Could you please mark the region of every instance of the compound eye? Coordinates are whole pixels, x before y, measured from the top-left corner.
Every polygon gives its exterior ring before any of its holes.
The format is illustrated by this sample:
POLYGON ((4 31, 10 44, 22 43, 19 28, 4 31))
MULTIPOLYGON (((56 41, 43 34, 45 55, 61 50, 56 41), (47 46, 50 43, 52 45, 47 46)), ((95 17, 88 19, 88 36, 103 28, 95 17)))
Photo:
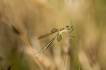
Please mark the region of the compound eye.
POLYGON ((67 26, 65 27, 69 28, 69 26, 67 26))

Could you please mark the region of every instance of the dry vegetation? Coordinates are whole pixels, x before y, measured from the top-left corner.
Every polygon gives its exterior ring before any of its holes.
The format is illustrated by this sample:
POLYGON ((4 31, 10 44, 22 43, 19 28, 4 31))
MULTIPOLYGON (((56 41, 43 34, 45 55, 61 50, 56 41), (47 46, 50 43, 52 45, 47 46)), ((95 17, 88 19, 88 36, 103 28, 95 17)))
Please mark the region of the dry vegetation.
POLYGON ((67 0, 69 1, 61 0, 0 0, 0 70, 62 70, 63 67, 66 70, 78 70, 78 61, 76 57, 76 51, 74 47, 74 45, 73 38, 66 37, 66 35, 62 34, 63 38, 60 42, 54 41, 49 48, 42 53, 39 57, 34 57, 34 55, 42 49, 52 38, 55 34, 47 38, 38 41, 38 37, 43 34, 49 33, 50 32, 52 28, 57 28, 59 29, 68 25, 72 26, 71 25, 70 22, 72 17, 72 21, 74 26, 75 36, 77 41, 76 43, 78 50, 78 55, 79 57, 81 70, 106 70, 106 50, 105 52, 106 46, 106 32, 105 25, 106 19, 105 21, 106 16, 105 11, 106 13, 106 2, 103 0, 67 0), (68 55, 67 64, 66 62, 64 67, 64 63, 65 59, 64 61, 65 56, 67 57, 68 55), (28 45, 32 47, 32 49, 28 49, 28 45), (69 50, 69 54, 67 54, 67 50, 69 50), (31 51, 33 48, 33 54, 31 51), (70 13, 71 15, 71 19, 70 17, 70 13))

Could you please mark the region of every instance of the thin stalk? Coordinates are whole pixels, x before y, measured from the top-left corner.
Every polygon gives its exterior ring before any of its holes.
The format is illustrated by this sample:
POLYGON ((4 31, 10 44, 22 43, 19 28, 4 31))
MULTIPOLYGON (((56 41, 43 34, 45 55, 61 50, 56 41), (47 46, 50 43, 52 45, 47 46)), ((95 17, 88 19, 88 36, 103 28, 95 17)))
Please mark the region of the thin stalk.
MULTIPOLYGON (((80 70, 80 61, 79 61, 79 57, 78 57, 78 48, 77 48, 77 42, 76 42, 76 38, 74 38, 74 47, 76 51, 77 62, 78 61, 78 70, 80 70)), ((71 26, 73 26, 74 29, 74 27, 72 21, 71 13, 70 13, 70 4, 68 3, 68 10, 69 10, 70 21, 71 23, 70 24, 71 24, 71 26)), ((75 36, 75 30, 73 30, 72 35, 75 36)), ((68 1, 67 1, 68 2, 68 1)))

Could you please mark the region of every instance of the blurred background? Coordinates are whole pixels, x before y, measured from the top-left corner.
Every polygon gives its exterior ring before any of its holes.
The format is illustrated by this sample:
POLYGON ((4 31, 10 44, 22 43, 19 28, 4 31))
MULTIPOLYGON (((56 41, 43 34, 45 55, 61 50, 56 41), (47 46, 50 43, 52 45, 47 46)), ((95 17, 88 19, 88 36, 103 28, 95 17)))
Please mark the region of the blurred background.
MULTIPOLYGON (((106 42, 106 29, 105 24, 106 26, 106 19, 105 21, 106 15, 106 1, 104 0, 0 0, 0 70, 78 70, 78 61, 76 51, 74 44, 76 44, 78 50, 78 54, 80 65, 81 70, 106 70, 106 42), (44 34, 50 33, 50 31, 54 28, 60 29, 63 28, 68 25, 68 26, 72 26, 70 21, 72 21, 75 34, 75 38, 73 38, 67 37, 67 34, 65 33, 62 34, 62 39, 59 43, 55 39, 54 41, 47 50, 45 50, 37 57, 35 57, 36 53, 38 53, 42 48, 46 46, 46 45, 56 34, 56 33, 46 38, 39 40, 38 41, 38 37, 44 34), (31 46, 33 53, 32 53, 30 48, 27 46, 31 46), (73 41, 76 39, 76 42, 73 41)), ((71 37, 74 34, 70 33, 71 37)))

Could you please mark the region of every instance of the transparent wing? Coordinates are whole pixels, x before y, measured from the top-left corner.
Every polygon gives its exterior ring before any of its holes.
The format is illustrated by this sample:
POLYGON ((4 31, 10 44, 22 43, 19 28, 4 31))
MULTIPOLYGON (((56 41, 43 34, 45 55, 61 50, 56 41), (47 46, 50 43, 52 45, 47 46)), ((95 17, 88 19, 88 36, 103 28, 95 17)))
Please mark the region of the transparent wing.
POLYGON ((41 39, 46 37, 54 33, 60 31, 58 29, 54 28, 50 31, 52 32, 44 35, 42 35, 37 39, 41 39))
POLYGON ((47 33, 49 34, 41 35, 38 39, 46 38, 44 37, 46 37, 52 34, 53 33, 47 33))
POLYGON ((39 52, 35 55, 38 56, 44 51, 44 50, 48 48, 58 35, 59 33, 47 44, 40 52, 39 52))
POLYGON ((62 38, 61 35, 58 35, 57 37, 57 41, 60 42, 62 38))
POLYGON ((44 51, 44 50, 48 48, 55 39, 54 37, 42 50, 35 55, 38 56, 44 51))
POLYGON ((51 30, 51 33, 54 33, 60 31, 58 29, 54 28, 51 30))

